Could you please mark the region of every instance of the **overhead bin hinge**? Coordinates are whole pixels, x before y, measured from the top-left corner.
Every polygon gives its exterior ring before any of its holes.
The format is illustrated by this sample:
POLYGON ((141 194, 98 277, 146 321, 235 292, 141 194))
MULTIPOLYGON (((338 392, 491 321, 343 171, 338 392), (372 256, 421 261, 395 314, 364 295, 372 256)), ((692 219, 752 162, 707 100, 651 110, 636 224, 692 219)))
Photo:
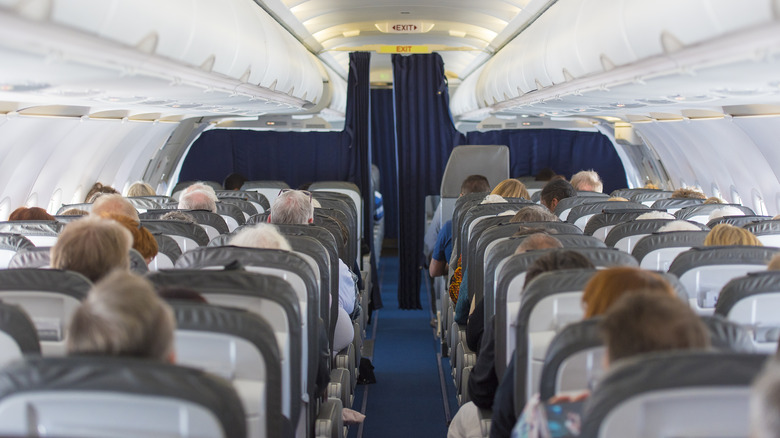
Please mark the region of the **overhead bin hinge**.
POLYGON ((251 73, 251 66, 248 66, 246 70, 239 79, 240 81, 244 83, 248 83, 251 73))
POLYGON ((601 54, 600 59, 602 67, 605 71, 610 71, 616 68, 616 66, 605 54, 601 54))
POLYGON ((215 55, 212 54, 201 64, 200 69, 203 70, 207 72, 211 72, 213 69, 215 62, 215 55))
POLYGON ((28 19, 42 21, 47 21, 51 18, 53 10, 53 0, 22 0, 15 6, 15 10, 22 16, 28 19))
POLYGON ((685 46, 682 42, 673 35, 667 31, 663 31, 661 35, 661 44, 665 53, 670 54, 682 50, 685 46))
POLYGON ((564 77, 566 82, 576 79, 566 68, 563 68, 562 71, 564 77))
POLYGON ((140 51, 146 53, 151 54, 155 54, 156 50, 159 40, 159 35, 155 32, 151 32, 138 42, 135 47, 140 51))

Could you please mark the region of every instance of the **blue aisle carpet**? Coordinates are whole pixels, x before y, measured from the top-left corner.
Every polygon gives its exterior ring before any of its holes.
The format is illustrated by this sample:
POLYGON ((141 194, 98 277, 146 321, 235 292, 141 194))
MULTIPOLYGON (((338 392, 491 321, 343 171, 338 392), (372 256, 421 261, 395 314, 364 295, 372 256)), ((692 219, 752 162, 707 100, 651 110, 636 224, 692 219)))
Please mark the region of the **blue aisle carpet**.
MULTIPOLYGON (((367 338, 371 336, 376 324, 373 362, 377 383, 370 385, 358 385, 353 409, 361 410, 366 396, 366 419, 362 430, 354 426, 350 428, 349 437, 381 438, 386 437, 446 437, 448 419, 442 394, 437 355, 440 351, 439 340, 435 338, 430 323, 430 300, 425 288, 421 294, 424 310, 402 310, 398 308, 397 289, 398 257, 383 257, 381 261, 380 277, 384 307, 375 314, 372 324, 367 329, 367 338)), ((446 401, 450 416, 457 412, 457 404, 454 397, 455 391, 450 375, 449 359, 443 359, 443 371, 447 394, 446 401)))

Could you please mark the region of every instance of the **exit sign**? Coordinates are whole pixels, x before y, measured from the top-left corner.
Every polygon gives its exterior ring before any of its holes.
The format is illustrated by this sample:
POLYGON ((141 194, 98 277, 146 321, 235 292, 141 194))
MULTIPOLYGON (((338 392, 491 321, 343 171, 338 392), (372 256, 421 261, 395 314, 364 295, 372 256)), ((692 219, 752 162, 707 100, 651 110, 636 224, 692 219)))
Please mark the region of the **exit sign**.
POLYGON ((397 22, 387 22, 375 23, 375 27, 381 32, 386 33, 400 34, 421 33, 425 33, 431 30, 434 26, 434 24, 429 22, 415 21, 401 21, 397 22))
POLYGON ((424 54, 431 53, 429 46, 415 45, 381 45, 380 48, 379 53, 387 53, 394 54, 398 53, 413 54, 424 54))

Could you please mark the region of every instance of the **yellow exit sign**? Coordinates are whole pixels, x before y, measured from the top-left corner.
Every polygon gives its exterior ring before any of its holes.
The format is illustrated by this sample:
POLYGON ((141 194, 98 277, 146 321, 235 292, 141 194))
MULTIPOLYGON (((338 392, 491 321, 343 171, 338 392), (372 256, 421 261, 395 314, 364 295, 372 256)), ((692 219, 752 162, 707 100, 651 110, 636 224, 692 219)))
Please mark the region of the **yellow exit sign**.
POLYGON ((428 46, 416 45, 381 45, 378 53, 396 53, 419 54, 426 54, 431 52, 428 46))

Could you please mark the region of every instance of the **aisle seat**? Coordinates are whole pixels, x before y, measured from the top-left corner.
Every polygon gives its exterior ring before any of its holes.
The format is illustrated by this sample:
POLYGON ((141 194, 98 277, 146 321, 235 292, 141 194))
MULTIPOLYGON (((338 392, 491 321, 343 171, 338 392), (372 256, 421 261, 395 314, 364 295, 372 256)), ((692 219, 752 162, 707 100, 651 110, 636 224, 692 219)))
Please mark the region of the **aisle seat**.
POLYGON ((594 215, 603 213, 607 209, 612 211, 629 210, 633 211, 646 209, 648 212, 650 208, 635 202, 602 201, 583 204, 572 207, 567 217, 566 221, 575 225, 579 228, 584 231, 588 222, 594 215))
POLYGON ((756 235, 763 245, 773 247, 780 247, 780 220, 769 220, 748 224, 742 227, 756 235))
POLYGON ((610 230, 618 224, 634 220, 637 217, 650 211, 659 211, 657 210, 644 209, 632 210, 626 210, 607 208, 601 213, 595 214, 588 220, 582 234, 593 236, 604 242, 610 230))
POLYGON ((253 205, 256 210, 255 214, 265 212, 270 209, 270 204, 267 198, 262 194, 256 191, 236 190, 232 191, 224 190, 217 190, 216 193, 218 199, 222 200, 229 198, 245 200, 253 205))
POLYGON ((9 263, 16 253, 21 250, 34 248, 35 246, 32 242, 21 234, 5 233, 0 233, 0 269, 3 269, 7 268, 9 263))
POLYGON ((777 351, 778 339, 780 339, 780 294, 780 271, 760 271, 751 273, 745 276, 734 278, 727 283, 721 291, 715 309, 715 314, 724 316, 730 320, 751 328, 752 332, 751 341, 757 350, 771 355, 777 351))
POLYGON ((205 230, 199 225, 177 220, 147 219, 141 219, 141 225, 153 234, 162 234, 173 238, 179 246, 182 253, 198 247, 207 245, 209 242, 209 237, 205 230))
POLYGON ((673 260, 682 252, 694 247, 698 247, 702 246, 709 231, 674 231, 670 232, 649 234, 639 240, 634 246, 632 254, 639 262, 641 268, 645 269, 661 271, 668 271, 673 260))
POLYGON ((281 190, 290 188, 287 182, 275 180, 260 180, 256 181, 248 181, 243 184, 240 191, 254 191, 264 196, 267 200, 269 204, 269 208, 273 203, 281 190))
POLYGON ((36 246, 47 247, 53 246, 56 242, 60 232, 64 229, 65 224, 54 221, 6 221, 0 223, 0 233, 6 233, 23 235, 32 243, 36 246))

